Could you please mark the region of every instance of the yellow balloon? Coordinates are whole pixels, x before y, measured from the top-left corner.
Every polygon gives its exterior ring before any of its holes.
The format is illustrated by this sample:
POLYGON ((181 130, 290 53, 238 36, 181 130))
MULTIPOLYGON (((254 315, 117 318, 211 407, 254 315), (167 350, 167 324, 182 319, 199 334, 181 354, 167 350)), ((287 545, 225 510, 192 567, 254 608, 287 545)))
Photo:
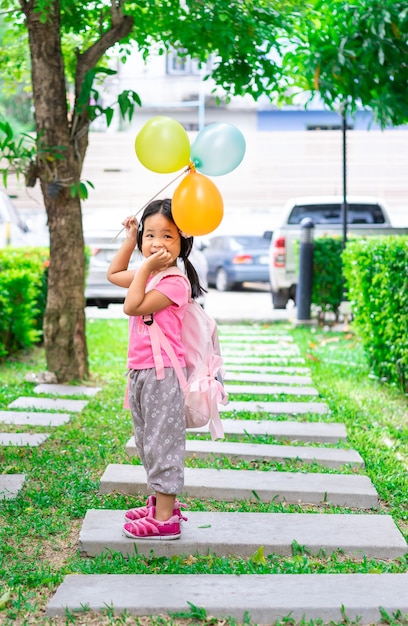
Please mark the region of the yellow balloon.
POLYGON ((148 169, 158 173, 169 173, 177 171, 189 164, 190 148, 190 142, 184 127, 174 119, 163 116, 157 116, 146 122, 136 137, 135 144, 135 148, 136 154, 140 162, 148 169))
POLYGON ((172 202, 172 214, 175 222, 179 229, 188 235, 193 236, 198 236, 208 234, 217 228, 221 222, 224 213, 223 200, 221 194, 215 184, 208 178, 202 174, 192 170, 186 176, 174 191, 172 202))

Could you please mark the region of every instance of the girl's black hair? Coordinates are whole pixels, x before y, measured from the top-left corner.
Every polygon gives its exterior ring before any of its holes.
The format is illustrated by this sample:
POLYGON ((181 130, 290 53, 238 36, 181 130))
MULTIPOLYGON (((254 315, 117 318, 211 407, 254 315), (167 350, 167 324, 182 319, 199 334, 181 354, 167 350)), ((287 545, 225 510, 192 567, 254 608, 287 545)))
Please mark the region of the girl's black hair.
MULTIPOLYGON (((185 237, 181 232, 179 228, 181 243, 179 258, 183 260, 187 276, 191 285, 191 296, 195 299, 204 294, 207 291, 201 286, 197 272, 190 260, 188 258, 191 252, 193 244, 193 237, 185 237)), ((151 201, 145 209, 139 223, 137 237, 137 247, 142 252, 142 241, 144 229, 144 223, 147 217, 160 213, 178 227, 173 218, 171 207, 171 199, 151 201)))

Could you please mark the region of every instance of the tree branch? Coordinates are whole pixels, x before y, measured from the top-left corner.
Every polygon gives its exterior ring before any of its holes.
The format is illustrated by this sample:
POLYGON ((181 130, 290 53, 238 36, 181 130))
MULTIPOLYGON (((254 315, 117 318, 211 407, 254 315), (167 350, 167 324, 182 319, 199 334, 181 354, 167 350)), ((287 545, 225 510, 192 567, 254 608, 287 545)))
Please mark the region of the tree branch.
POLYGON ((33 8, 33 0, 20 0, 19 3, 21 7, 22 12, 26 15, 27 15, 27 12, 33 8))
POLYGON ((96 65, 100 58, 104 55, 106 51, 116 43, 127 36, 132 30, 134 23, 133 17, 125 15, 121 17, 120 21, 115 24, 113 15, 114 11, 112 11, 112 19, 113 27, 107 31, 89 48, 82 54, 77 55, 77 66, 75 84, 76 82, 76 96, 80 93, 82 83, 86 73, 96 65))
MULTIPOLYGON (((104 55, 106 51, 116 43, 127 36, 132 31, 134 23, 133 17, 122 14, 121 4, 120 0, 111 0, 112 4, 112 27, 107 31, 89 48, 83 54, 77 53, 77 66, 75 80, 75 102, 77 103, 85 77, 88 71, 95 68, 100 58, 104 55)), ((71 127, 71 136, 74 140, 75 150, 78 160, 82 160, 86 147, 81 145, 86 139, 86 133, 89 127, 89 117, 87 107, 83 107, 80 111, 74 110, 71 127)))
POLYGON ((123 18, 122 4, 121 0, 111 0, 111 8, 112 24, 115 26, 120 23, 120 22, 123 18))

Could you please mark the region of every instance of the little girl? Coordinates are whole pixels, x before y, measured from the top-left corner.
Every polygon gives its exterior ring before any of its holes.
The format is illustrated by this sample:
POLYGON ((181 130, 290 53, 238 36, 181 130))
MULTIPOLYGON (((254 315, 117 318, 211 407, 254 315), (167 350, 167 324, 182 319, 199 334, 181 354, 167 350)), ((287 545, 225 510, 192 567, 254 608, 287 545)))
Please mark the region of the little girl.
POLYGON ((147 490, 155 493, 149 496, 145 506, 126 511, 125 536, 138 539, 176 539, 180 537, 180 522, 183 517, 176 496, 181 493, 184 483, 185 431, 184 398, 177 376, 166 353, 162 351, 165 370, 165 380, 157 380, 150 338, 146 324, 153 316, 170 342, 181 365, 185 369, 184 347, 181 341, 181 331, 185 309, 190 295, 188 285, 182 276, 170 275, 164 277, 149 291, 145 291, 150 279, 159 272, 177 263, 178 258, 183 260, 191 288, 191 296, 197 299, 203 292, 196 270, 188 259, 193 243, 193 237, 184 237, 173 220, 170 199, 152 201, 144 211, 140 223, 132 216, 125 219, 126 239, 112 261, 107 274, 108 281, 128 289, 124 305, 124 313, 129 316, 128 368, 129 372, 128 398, 133 420, 136 446, 147 475, 147 490), (137 245, 145 260, 136 272, 128 269, 129 261, 137 245))

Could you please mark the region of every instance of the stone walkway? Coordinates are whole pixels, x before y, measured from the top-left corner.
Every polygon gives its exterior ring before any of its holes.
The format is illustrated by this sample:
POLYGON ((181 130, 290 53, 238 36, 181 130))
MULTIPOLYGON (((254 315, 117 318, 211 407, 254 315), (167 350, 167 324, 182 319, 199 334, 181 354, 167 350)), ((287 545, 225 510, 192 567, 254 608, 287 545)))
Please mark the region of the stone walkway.
MULTIPOLYGON (((279 393, 286 399, 279 402, 233 401, 223 409, 224 441, 213 442, 199 437, 206 429, 191 431, 194 438, 187 439, 187 456, 199 459, 229 458, 233 461, 297 463, 300 469, 282 471, 243 469, 186 468, 184 496, 206 500, 269 502, 273 500, 312 505, 331 503, 355 511, 340 513, 268 513, 189 511, 179 541, 130 540, 122 535, 124 510, 89 510, 85 515, 79 537, 79 547, 84 557, 93 557, 108 551, 116 551, 128 556, 135 553, 167 557, 194 554, 251 557, 262 547, 264 554, 292 555, 295 545, 319 557, 339 550, 357 560, 368 558, 394 559, 407 553, 407 544, 391 517, 378 512, 378 494, 364 471, 364 460, 347 445, 347 433, 343 424, 321 421, 320 416, 331 416, 325 402, 293 402, 290 398, 300 386, 311 383, 310 373, 306 367, 292 365, 295 356, 274 351, 279 341, 290 344, 291 338, 258 328, 251 338, 253 342, 248 357, 228 366, 228 386, 253 396, 255 385, 268 397, 279 393), (268 358, 263 351, 270 338, 274 357, 268 358), (262 355, 256 358, 253 354, 258 343, 262 343, 262 355), (273 440, 269 445, 258 440, 265 435, 273 440), (238 441, 228 440, 233 435, 238 441)), ((343 621, 345 613, 350 621, 360 616, 363 624, 381 622, 380 606, 390 615, 398 610, 408 615, 408 574, 371 574, 177 575, 75 575, 67 575, 47 605, 46 612, 50 617, 80 610, 85 605, 99 613, 110 605, 118 615, 125 610, 132 615, 155 615, 188 610, 190 603, 219 618, 231 616, 242 622, 247 612, 253 622, 269 624, 290 614, 292 619, 343 621)), ((51 424, 55 416, 67 421, 66 416, 86 405, 86 399, 20 398, 8 408, 21 411, 2 411, 0 418, 4 423, 51 424), (66 414, 51 413, 63 408, 66 414)), ((108 464, 100 480, 100 493, 122 492, 141 495, 147 493, 144 468, 131 462, 123 465, 108 464)), ((238 326, 220 329, 222 348, 229 344, 238 352, 244 335, 246 342, 253 329, 238 326)), ((54 395, 77 395, 78 388, 36 387, 35 393, 54 395)), ((11 475, 4 497, 15 497, 27 477, 11 475)), ((125 446, 130 458, 137 456, 134 441, 132 437, 125 446)), ((83 388, 82 395, 94 393, 83 388)))
MULTIPOLYGON (((10 403, 7 410, 0 411, 0 423, 11 425, 33 427, 37 426, 56 427, 63 425, 70 421, 72 413, 81 412, 89 402, 84 400, 60 398, 34 397, 21 397, 10 403), (54 412, 61 410, 68 411, 65 413, 54 412), (51 412, 43 412, 36 409, 43 409, 51 412)), ((32 393, 62 396, 92 396, 99 392, 101 388, 95 387, 48 384, 37 384, 32 393)), ((39 446, 48 439, 50 433, 33 433, 29 432, 17 433, 0 432, 0 446, 34 447, 39 446)), ((23 486, 27 477, 23 475, 9 474, 0 474, 0 500, 15 498, 23 486)))
POLYGON ((188 612, 188 602, 197 607, 205 607, 207 616, 230 616, 245 624, 249 614, 252 621, 258 624, 272 624, 278 619, 289 616, 291 620, 322 620, 326 622, 349 623, 359 617, 358 624, 373 624, 382 621, 379 605, 391 615, 401 610, 402 614, 408 613, 407 589, 408 585, 408 574, 356 574, 238 575, 68 575, 47 606, 47 615, 52 616, 65 614, 62 607, 79 610, 82 605, 97 611, 113 605, 116 615, 126 611, 131 615, 166 615, 170 612, 188 612))
MULTIPOLYGON (((341 467, 345 465, 352 467, 363 467, 364 463, 357 451, 351 449, 309 446, 305 445, 280 445, 253 443, 240 443, 224 441, 215 441, 191 439, 186 440, 186 457, 208 459, 225 458, 248 461, 266 460, 284 463, 288 461, 299 461, 303 463, 316 463, 323 467, 341 467)), ((134 437, 131 437, 126 446, 126 450, 130 457, 137 455, 134 437)))

